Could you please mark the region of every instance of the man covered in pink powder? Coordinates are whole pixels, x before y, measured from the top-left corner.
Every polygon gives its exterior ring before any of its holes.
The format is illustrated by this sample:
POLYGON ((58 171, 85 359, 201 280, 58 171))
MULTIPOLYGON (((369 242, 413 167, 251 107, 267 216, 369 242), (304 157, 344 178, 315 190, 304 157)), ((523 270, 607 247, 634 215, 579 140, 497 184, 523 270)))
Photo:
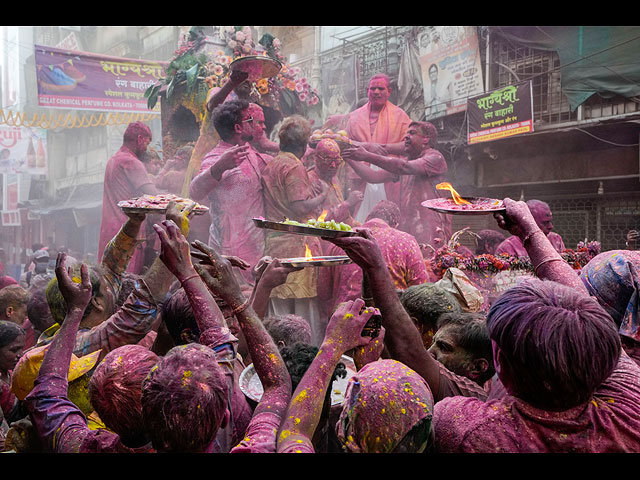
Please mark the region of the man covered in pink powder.
MULTIPOLYGON (((143 161, 152 138, 152 134, 150 128, 142 122, 136 122, 128 125, 123 136, 123 143, 121 147, 108 161, 105 172, 103 196, 102 217, 98 249, 98 258, 101 259, 107 243, 113 239, 128 218, 117 205, 120 201, 147 194, 155 194, 157 189, 153 181, 148 175, 143 161)), ((128 271, 141 275, 144 261, 144 250, 140 244, 129 264, 128 271)))
MULTIPOLYGON (((526 202, 527 205, 540 230, 544 233, 557 252, 562 253, 565 248, 565 246, 561 236, 555 232, 553 232, 552 213, 547 203, 537 199, 533 199, 526 202)), ((507 238, 496 247, 495 254, 501 254, 503 253, 519 257, 528 256, 527 250, 524 244, 528 239, 526 238, 522 239, 515 234, 507 238)))
MULTIPOLYGON (((371 77, 368 87, 368 103, 348 114, 346 129, 349 139, 364 144, 375 152, 378 147, 387 145, 397 147, 403 140, 411 119, 404 110, 389 101, 391 94, 391 83, 389 77, 384 74, 376 74, 371 77)), ((372 184, 368 185, 360 178, 351 171, 349 176, 351 180, 350 190, 356 190, 364 192, 364 198, 357 216, 358 220, 362 221, 377 202, 386 198, 399 205, 401 186, 393 179, 384 180, 384 186, 372 184)))
MULTIPOLYGON (((264 216, 264 202, 262 190, 262 172, 272 158, 256 151, 249 143, 254 137, 256 128, 265 128, 255 111, 260 107, 254 106, 243 100, 230 100, 217 107, 213 114, 214 124, 221 138, 220 142, 203 159, 200 171, 190 184, 190 197, 197 202, 209 197, 211 221, 209 240, 209 245, 215 248, 220 254, 240 257, 254 267, 264 254, 265 238, 264 231, 255 227, 251 218, 264 216)), ((248 270, 242 273, 245 283, 253 284, 252 273, 248 270)))
POLYGON ((369 182, 377 183, 390 181, 394 178, 399 178, 400 192, 397 203, 401 207, 402 216, 398 228, 413 235, 419 243, 431 245, 435 248, 443 246, 451 235, 451 220, 449 216, 433 211, 422 206, 423 201, 440 197, 434 186, 443 181, 448 169, 444 156, 434 147, 437 136, 437 129, 430 122, 411 122, 404 137, 402 156, 391 155, 391 152, 400 153, 397 147, 381 154, 372 152, 359 145, 346 149, 342 154, 354 170, 369 182), (374 171, 363 162, 367 162, 382 169, 374 171))
MULTIPOLYGON (((377 204, 369 214, 362 228, 369 228, 376 239, 384 257, 396 290, 404 290, 413 285, 419 285, 435 279, 432 272, 428 269, 417 241, 410 234, 396 229, 400 219, 400 209, 392 202, 383 200, 377 204)), ((354 300, 362 296, 363 273, 361 268, 355 264, 351 264, 319 271, 319 282, 323 287, 319 294, 325 307, 323 311, 328 319, 329 315, 338 304, 348 300, 354 300)), ((331 248, 327 251, 327 255, 341 255, 345 253, 339 247, 329 244, 331 248)))

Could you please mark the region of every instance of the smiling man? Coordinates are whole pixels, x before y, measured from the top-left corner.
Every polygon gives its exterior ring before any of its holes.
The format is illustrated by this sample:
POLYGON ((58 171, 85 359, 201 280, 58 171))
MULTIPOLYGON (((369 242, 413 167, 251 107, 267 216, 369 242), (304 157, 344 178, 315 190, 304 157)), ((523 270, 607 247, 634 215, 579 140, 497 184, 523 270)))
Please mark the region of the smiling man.
MULTIPOLYGON (((401 149, 403 139, 410 123, 411 119, 404 110, 389 101, 392 91, 389 77, 384 74, 376 74, 370 78, 368 89, 368 103, 350 113, 346 129, 349 138, 354 141, 368 144, 368 149, 390 145, 401 149)), ((390 200, 399 205, 400 184, 392 180, 384 183, 384 188, 380 185, 372 184, 368 185, 357 175, 350 173, 350 189, 364 192, 364 199, 357 218, 362 221, 374 206, 381 200, 390 200)))

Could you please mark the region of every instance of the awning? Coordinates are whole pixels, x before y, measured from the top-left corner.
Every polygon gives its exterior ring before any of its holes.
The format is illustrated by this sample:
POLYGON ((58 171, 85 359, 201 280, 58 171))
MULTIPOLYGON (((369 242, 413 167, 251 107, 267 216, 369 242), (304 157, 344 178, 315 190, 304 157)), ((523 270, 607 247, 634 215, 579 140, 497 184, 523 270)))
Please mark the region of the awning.
POLYGON ((561 85, 562 91, 567 97, 573 111, 595 93, 606 95, 616 94, 628 98, 640 95, 640 64, 637 59, 640 48, 640 28, 636 26, 490 26, 490 32, 495 33, 511 41, 539 50, 556 51, 560 59, 561 85))
POLYGON ((72 187, 69 191, 59 195, 57 201, 51 204, 46 205, 41 205, 40 208, 32 208, 37 214, 46 215, 65 210, 85 210, 101 208, 103 195, 103 183, 99 184, 88 184, 72 187))

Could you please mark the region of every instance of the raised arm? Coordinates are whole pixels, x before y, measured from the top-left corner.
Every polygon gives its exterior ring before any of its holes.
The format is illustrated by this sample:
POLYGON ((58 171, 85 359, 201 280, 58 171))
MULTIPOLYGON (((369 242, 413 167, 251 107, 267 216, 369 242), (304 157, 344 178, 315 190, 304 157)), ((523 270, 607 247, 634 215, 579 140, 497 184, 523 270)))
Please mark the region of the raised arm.
POLYGON ((260 259, 254 270, 256 278, 256 283, 251 296, 251 304, 258 317, 262 319, 266 317, 268 309, 270 295, 273 288, 286 283, 287 277, 290 273, 301 270, 303 268, 288 267, 282 266, 279 260, 267 256, 260 259))
POLYGON ((557 282, 576 289, 588 295, 586 288, 576 272, 561 256, 555 249, 546 236, 539 228, 526 203, 521 201, 516 201, 505 197, 504 202, 506 209, 504 214, 493 214, 500 227, 519 237, 528 253, 535 270, 535 274, 540 278, 557 282))
POLYGON ((185 237, 174 222, 166 220, 160 225, 156 224, 154 228, 158 234, 161 244, 161 252, 159 257, 166 267, 180 283, 186 293, 193 310, 201 335, 201 343, 206 344, 206 338, 217 333, 227 326, 223 315, 207 287, 194 267, 191 261, 190 247, 185 237))
POLYGON ((324 340, 315 358, 304 375, 293 395, 278 435, 278 453, 296 453, 301 447, 308 453, 312 447, 311 442, 321 416, 324 400, 336 367, 344 353, 352 349, 368 344, 372 338, 362 336, 362 331, 366 323, 374 312, 373 308, 365 307, 363 299, 342 303, 332 316, 327 327, 324 340))
POLYGON ((387 349, 392 358, 408 366, 420 374, 427 382, 436 398, 438 394, 440 377, 440 368, 438 363, 424 347, 420 333, 401 303, 397 295, 394 282, 391 277, 377 242, 368 229, 356 228, 356 236, 331 239, 326 239, 344 250, 347 255, 357 264, 361 267, 368 280, 367 284, 372 294, 375 305, 380 311, 385 332, 384 342, 387 349))
POLYGON ((288 400, 291 394, 291 381, 287 369, 273 340, 264 327, 261 320, 251 306, 250 301, 243 294, 237 279, 233 272, 231 263, 213 249, 199 242, 192 245, 209 256, 214 271, 196 263, 195 267, 211 291, 224 300, 233 311, 243 333, 255 370, 262 383, 264 392, 259 404, 254 411, 254 415, 263 412, 271 412, 278 416, 284 414, 288 400))
POLYGON ((66 267, 66 254, 59 253, 56 263, 56 275, 60 291, 67 305, 66 315, 58 332, 47 349, 32 390, 25 400, 30 417, 46 451, 77 452, 82 442, 82 438, 89 433, 85 416, 68 398, 68 373, 76 336, 85 309, 91 299, 92 289, 87 266, 82 264, 80 270, 80 279, 73 281, 71 273, 66 267))

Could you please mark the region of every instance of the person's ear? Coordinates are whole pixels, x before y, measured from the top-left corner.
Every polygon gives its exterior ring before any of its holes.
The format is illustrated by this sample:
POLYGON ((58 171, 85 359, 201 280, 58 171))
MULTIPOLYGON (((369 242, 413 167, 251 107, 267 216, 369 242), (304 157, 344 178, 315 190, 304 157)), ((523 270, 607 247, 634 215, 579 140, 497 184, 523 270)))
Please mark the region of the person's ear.
POLYGON ((92 305, 95 310, 100 312, 104 312, 105 308, 104 300, 100 297, 96 296, 92 296, 91 300, 90 301, 92 305))
POLYGON ((219 428, 222 429, 226 427, 230 419, 230 412, 227 408, 225 411, 225 413, 220 426, 219 428))
POLYGON ((15 310, 12 306, 8 306, 5 311, 5 316, 6 318, 10 318, 15 311, 15 310))
POLYGON ((469 377, 475 380, 480 377, 486 372, 489 367, 489 362, 484 358, 476 358, 470 362, 468 372, 469 377))

